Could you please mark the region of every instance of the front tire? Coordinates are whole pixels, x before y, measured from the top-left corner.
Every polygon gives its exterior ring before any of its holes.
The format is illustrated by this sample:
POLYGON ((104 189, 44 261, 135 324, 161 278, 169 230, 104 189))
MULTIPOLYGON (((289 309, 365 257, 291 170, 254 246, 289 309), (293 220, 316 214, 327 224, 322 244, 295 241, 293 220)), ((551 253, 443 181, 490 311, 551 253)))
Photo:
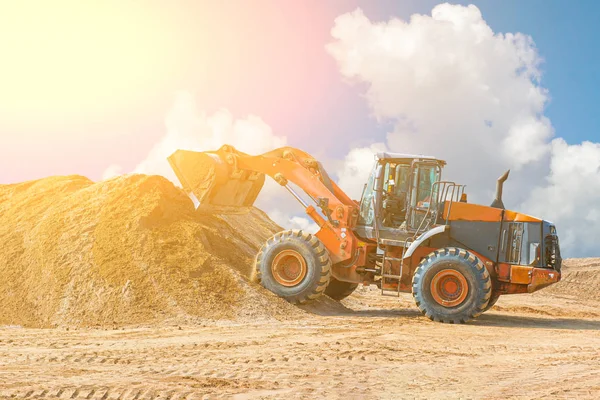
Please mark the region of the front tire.
POLYGON ((442 248, 431 253, 421 261, 414 274, 412 284, 413 296, 421 312, 430 319, 438 322, 451 323, 464 323, 469 320, 478 317, 486 308, 489 302, 492 290, 491 278, 485 267, 478 257, 464 249, 454 248, 442 248))
POLYGON ((255 266, 258 280, 265 288, 293 303, 303 303, 318 298, 325 290, 330 280, 331 272, 331 261, 327 250, 316 236, 297 230, 288 230, 276 234, 267 240, 258 253, 255 266))

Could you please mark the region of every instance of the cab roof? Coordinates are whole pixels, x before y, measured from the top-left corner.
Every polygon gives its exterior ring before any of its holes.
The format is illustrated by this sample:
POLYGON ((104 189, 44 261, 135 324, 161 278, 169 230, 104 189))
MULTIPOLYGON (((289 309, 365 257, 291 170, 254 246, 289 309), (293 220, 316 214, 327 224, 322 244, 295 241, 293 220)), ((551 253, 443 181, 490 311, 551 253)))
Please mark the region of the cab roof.
POLYGON ((443 160, 438 159, 432 156, 423 155, 415 154, 399 153, 389 152, 378 152, 376 155, 376 159, 381 160, 393 160, 405 162, 411 162, 414 160, 428 160, 437 161, 444 165, 447 163, 443 160))

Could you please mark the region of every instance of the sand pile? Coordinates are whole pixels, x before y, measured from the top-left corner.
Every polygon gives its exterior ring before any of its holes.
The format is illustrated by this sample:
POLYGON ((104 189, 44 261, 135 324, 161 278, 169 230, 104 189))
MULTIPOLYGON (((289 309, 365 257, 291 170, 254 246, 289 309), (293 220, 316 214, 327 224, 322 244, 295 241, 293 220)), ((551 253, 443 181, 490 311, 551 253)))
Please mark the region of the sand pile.
POLYGON ((563 264, 561 281, 555 285, 549 287, 543 290, 549 293, 592 300, 600 301, 600 258, 582 258, 578 259, 570 259, 564 260, 563 264))
POLYGON ((247 279, 257 250, 267 237, 280 229, 259 210, 251 209, 245 214, 221 216, 198 214, 186 195, 167 180, 159 176, 129 175, 97 183, 80 176, 54 177, 13 185, 0 185, 0 323, 38 327, 61 326, 105 326, 155 323, 159 321, 188 321, 199 318, 221 319, 258 318, 281 318, 299 311, 247 279))

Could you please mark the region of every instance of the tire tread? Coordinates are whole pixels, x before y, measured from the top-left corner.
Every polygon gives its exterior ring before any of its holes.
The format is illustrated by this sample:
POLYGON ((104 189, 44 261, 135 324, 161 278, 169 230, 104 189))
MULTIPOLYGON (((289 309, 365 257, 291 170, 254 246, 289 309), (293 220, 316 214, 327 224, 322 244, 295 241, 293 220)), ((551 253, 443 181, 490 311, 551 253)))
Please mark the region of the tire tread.
POLYGON ((469 320, 478 317, 486 310, 492 294, 492 287, 491 278, 486 268, 479 258, 474 254, 467 250, 454 247, 437 249, 425 257, 419 264, 413 276, 412 283, 412 291, 415 302, 421 313, 431 320, 444 323, 465 323, 469 320), (464 261, 471 269, 475 278, 477 286, 475 304, 466 313, 453 315, 445 315, 434 312, 426 303, 420 292, 420 284, 424 276, 425 270, 435 262, 446 258, 457 258, 464 261))
POLYGON ((287 230, 275 234, 269 238, 261 248, 257 255, 254 266, 255 274, 258 282, 264 285, 262 278, 261 266, 263 263, 265 254, 270 247, 282 242, 299 242, 307 244, 312 250, 316 264, 316 268, 320 269, 319 278, 310 292, 301 294, 283 297, 290 302, 297 304, 302 304, 315 299, 322 295, 326 288, 330 280, 331 272, 331 261, 327 250, 320 240, 315 236, 309 233, 306 233, 301 230, 287 230))

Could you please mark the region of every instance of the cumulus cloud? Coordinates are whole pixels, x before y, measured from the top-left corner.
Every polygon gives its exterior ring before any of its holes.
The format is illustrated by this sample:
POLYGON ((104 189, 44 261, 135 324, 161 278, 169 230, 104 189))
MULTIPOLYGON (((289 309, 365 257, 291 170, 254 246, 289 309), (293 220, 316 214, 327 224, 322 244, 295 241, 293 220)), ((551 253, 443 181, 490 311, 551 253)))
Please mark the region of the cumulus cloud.
POLYGON ((395 18, 385 23, 372 23, 360 9, 337 18, 331 33, 335 41, 326 47, 339 64, 341 73, 349 79, 367 84, 366 97, 375 117, 396 120, 395 129, 388 136, 388 146, 396 151, 434 154, 447 157, 451 162, 447 172, 460 176, 458 172, 477 164, 488 167, 470 177, 470 185, 477 187, 493 186, 494 179, 509 166, 517 169, 543 158, 549 149, 547 140, 552 136, 552 127, 542 113, 548 98, 547 91, 538 85, 540 60, 531 38, 520 34, 495 34, 482 18, 480 11, 474 6, 463 7, 444 4, 434 8, 431 16, 413 15, 408 23, 395 18))
POLYGON ((352 149, 346 156, 342 165, 337 172, 338 178, 338 184, 352 199, 360 199, 364 186, 367 181, 375 162, 375 153, 386 151, 388 147, 383 143, 375 143, 370 146, 352 149))
POLYGON ((557 138, 551 142, 552 155, 550 166, 550 171, 545 183, 534 189, 529 199, 525 202, 524 207, 531 210, 536 214, 552 216, 559 229, 562 228, 560 235, 562 245, 573 254, 598 255, 598 242, 600 238, 598 226, 600 222, 600 143, 585 142, 577 145, 568 145, 563 138, 557 138))
POLYGON ((225 144, 229 144, 244 152, 251 154, 259 154, 286 145, 286 137, 274 135, 270 127, 260 118, 252 115, 244 119, 236 119, 229 111, 224 109, 210 115, 200 111, 193 95, 188 92, 181 92, 176 95, 175 101, 166 118, 166 135, 153 146, 146 158, 137 165, 134 172, 139 173, 163 175, 178 184, 176 177, 167 161, 168 156, 178 149, 185 149, 195 151, 203 151, 216 150, 225 144))
POLYGON ((120 165, 116 164, 111 164, 110 166, 106 168, 102 175, 102 179, 104 180, 112 178, 122 174, 122 168, 120 165))
MULTIPOLYGON (((295 208, 287 208, 283 210, 274 206, 273 204, 265 204, 259 207, 266 211, 271 219, 281 226, 290 229, 297 229, 305 231, 309 233, 316 233, 319 229, 318 225, 310 219, 299 214, 299 210, 301 210, 297 204, 294 204, 295 208)), ((278 198, 281 202, 284 199, 278 198)), ((288 197, 289 194, 285 193, 288 197)))
MULTIPOLYGON (((371 22, 360 9, 337 17, 331 33, 334 40, 326 48, 337 62, 342 76, 365 87, 365 97, 376 119, 393 121, 394 126, 384 145, 393 151, 432 154, 447 160, 446 177, 467 184, 470 199, 486 204, 491 201, 495 179, 507 168, 514 170, 505 188, 505 204, 558 222, 558 228, 565 231, 567 254, 591 254, 593 248, 574 246, 583 241, 598 241, 600 234, 577 229, 580 222, 600 217, 600 209, 592 204, 598 199, 593 190, 568 184, 567 173, 557 172, 568 170, 573 174, 582 174, 582 161, 576 162, 573 158, 592 157, 596 144, 569 145, 562 139, 552 140, 554 132, 551 122, 543 113, 550 94, 540 84, 542 60, 531 37, 518 33, 496 33, 488 26, 477 7, 442 4, 433 9, 431 15, 413 15, 408 22, 394 18, 384 22, 371 22), (571 190, 576 190, 581 200, 571 201, 571 190), (563 216, 570 208, 574 210, 569 217, 563 216)), ((346 161, 348 171, 361 171, 370 167, 366 156, 356 156, 369 151, 365 148, 351 151, 346 161)), ((590 167, 582 185, 589 185, 591 180, 598 181, 598 171, 590 167)))

